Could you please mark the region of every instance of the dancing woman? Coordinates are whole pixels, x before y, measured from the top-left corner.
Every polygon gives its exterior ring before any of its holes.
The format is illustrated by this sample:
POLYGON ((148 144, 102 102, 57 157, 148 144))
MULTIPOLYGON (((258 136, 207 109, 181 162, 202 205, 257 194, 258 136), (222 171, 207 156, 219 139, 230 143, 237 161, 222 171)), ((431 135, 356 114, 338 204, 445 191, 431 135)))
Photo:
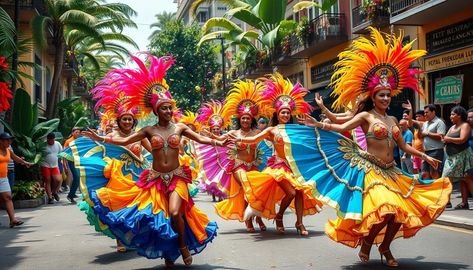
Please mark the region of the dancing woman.
MULTIPOLYGON (((238 220, 241 222, 245 221, 247 232, 254 233, 255 229, 251 218, 244 221, 244 212, 247 206, 247 203, 244 196, 244 192, 241 186, 241 178, 249 171, 258 171, 258 166, 262 162, 261 155, 256 143, 246 143, 238 142, 230 148, 230 154, 228 157, 231 161, 227 170, 232 173, 228 193, 228 198, 216 204, 215 208, 219 216, 227 220, 238 220)), ((237 137, 248 137, 256 135, 260 132, 256 127, 256 118, 261 111, 257 103, 258 95, 264 85, 247 80, 245 81, 239 81, 234 84, 225 101, 225 106, 231 114, 238 116, 237 130, 232 130, 227 134, 237 137)), ((261 218, 257 215, 256 219, 261 231, 265 231, 266 227, 261 218)))
MULTIPOLYGON (((218 197, 220 201, 227 196, 231 177, 231 173, 228 169, 230 165, 230 160, 226 159, 227 153, 227 148, 209 145, 195 144, 195 146, 197 157, 201 165, 201 170, 198 177, 200 181, 199 187, 204 191, 212 195, 212 201, 216 201, 215 197, 218 197)), ((212 100, 210 102, 204 103, 198 111, 198 115, 196 121, 201 123, 210 130, 210 133, 204 130, 203 130, 202 134, 212 139, 220 141, 225 141, 226 136, 222 136, 222 129, 228 127, 230 123, 230 119, 231 115, 229 110, 220 101, 212 100)))
POLYGON ((284 151, 285 145, 280 129, 290 122, 291 116, 308 112, 312 107, 302 99, 307 92, 300 84, 293 85, 289 80, 285 80, 279 73, 264 81, 264 88, 261 92, 260 107, 268 109, 269 114, 273 114, 272 125, 254 136, 240 136, 246 134, 229 134, 237 144, 254 144, 266 139, 274 144, 274 154, 268 161, 267 166, 262 172, 250 171, 243 175, 240 180, 245 190, 245 195, 249 205, 249 209, 258 215, 276 221, 276 231, 282 235, 285 231, 283 221, 283 214, 293 201, 297 219, 295 226, 300 235, 309 235, 302 221, 303 216, 317 213, 322 204, 312 196, 312 186, 301 178, 295 178, 290 168, 284 151), (279 211, 276 213, 275 206, 280 203, 279 211))
POLYGON ((108 225, 113 234, 126 245, 136 248, 139 254, 151 258, 164 258, 166 266, 172 266, 177 258, 182 255, 185 265, 192 265, 192 255, 201 252, 216 235, 217 225, 195 206, 188 193, 187 184, 192 181, 189 168, 179 164, 179 145, 182 135, 203 144, 225 145, 222 143, 199 135, 183 124, 174 124, 172 120, 175 104, 163 76, 175 60, 169 57, 156 57, 148 55, 150 65, 148 69, 139 58, 131 56, 140 68, 121 70, 116 81, 118 88, 124 91, 129 98, 128 103, 146 114, 152 112, 158 116, 158 123, 152 126, 147 126, 125 138, 112 138, 100 136, 90 131, 83 134, 95 140, 120 145, 129 145, 147 138, 151 142, 153 162, 152 167, 144 171, 136 183, 116 171, 114 167, 110 168, 110 180, 106 187, 99 189, 91 194, 91 198, 95 204, 94 210, 99 216, 101 221, 108 225))
POLYGON ((316 182, 315 189, 316 197, 337 209, 338 220, 329 220, 326 226, 326 233, 331 239, 354 248, 361 245, 358 255, 362 263, 368 263, 370 256, 370 249, 373 244, 380 244, 378 249, 382 258, 385 257, 387 266, 396 267, 400 265, 390 251, 391 242, 398 237, 408 238, 414 236, 417 231, 433 222, 443 211, 451 193, 451 185, 448 179, 424 180, 396 168, 392 153, 395 142, 405 153, 420 156, 435 168, 440 162, 414 149, 403 141, 396 119, 386 114, 392 97, 400 93, 406 86, 418 91, 418 83, 409 67, 414 60, 424 55, 425 51, 411 50, 412 42, 402 46, 403 37, 387 36, 388 42, 384 41, 383 36, 376 30, 372 28, 371 33, 374 42, 362 37, 354 41, 350 50, 341 53, 336 72, 333 76, 334 93, 339 96, 334 104, 336 109, 354 103, 358 96, 365 100, 364 110, 343 124, 327 124, 318 122, 310 116, 299 117, 300 122, 313 127, 295 126, 286 127, 283 131, 286 140, 291 143, 291 148, 286 148, 286 153, 292 168, 297 175, 316 182), (343 132, 361 126, 366 134, 367 150, 362 150, 357 144, 335 132, 343 132))

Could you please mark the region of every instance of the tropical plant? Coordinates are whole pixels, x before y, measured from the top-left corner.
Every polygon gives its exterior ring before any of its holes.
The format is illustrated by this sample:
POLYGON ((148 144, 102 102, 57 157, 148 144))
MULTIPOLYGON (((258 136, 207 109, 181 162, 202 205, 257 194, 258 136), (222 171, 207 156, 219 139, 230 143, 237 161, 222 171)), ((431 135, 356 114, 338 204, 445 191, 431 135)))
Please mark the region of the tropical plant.
POLYGON ((107 29, 113 33, 120 32, 125 27, 136 25, 129 19, 137 13, 127 5, 118 3, 104 3, 98 0, 44 0, 48 11, 48 15, 39 15, 34 18, 32 23, 33 27, 33 36, 36 43, 44 49, 47 45, 48 35, 52 35, 52 42, 56 50, 54 62, 54 72, 52 78, 51 90, 46 110, 46 117, 51 118, 54 114, 58 100, 59 90, 61 83, 61 77, 66 48, 66 41, 65 36, 66 30, 76 30, 73 35, 78 36, 86 36, 105 46, 106 41, 103 36, 107 29))
POLYGON ((0 6, 0 55, 5 55, 10 53, 16 50, 16 43, 15 39, 16 31, 14 24, 7 12, 2 8, 0 6))
POLYGON ((158 56, 171 55, 175 58, 176 62, 167 73, 166 80, 170 87, 170 91, 181 109, 194 111, 201 105, 197 102, 201 97, 205 99, 209 96, 209 91, 202 93, 194 91, 197 85, 203 89, 212 89, 211 80, 216 72, 220 69, 216 61, 217 57, 212 49, 208 44, 204 44, 198 48, 197 45, 201 34, 200 29, 197 25, 187 26, 180 20, 168 22, 165 26, 159 33, 151 37, 149 48, 151 53, 158 56))
MULTIPOLYGON (((206 42, 221 37, 228 41, 229 45, 237 44, 244 50, 256 49, 255 42, 259 42, 269 52, 284 35, 293 31, 297 24, 291 20, 285 20, 285 13, 287 4, 287 0, 242 0, 240 1, 222 1, 230 6, 231 9, 227 11, 223 17, 218 17, 209 19, 202 28, 204 35, 201 39, 200 43, 206 42), (249 25, 254 30, 245 31, 229 19, 235 18, 249 25), (209 32, 214 28, 225 29, 213 32, 209 32), (249 46, 249 49, 244 48, 249 46)), ((195 11, 200 4, 208 1, 200 0, 202 1, 195 1, 192 7, 195 11)))
POLYGON ((24 90, 20 88, 17 89, 13 106, 13 122, 11 126, 7 124, 4 120, 0 119, 0 123, 4 125, 7 130, 14 136, 14 140, 13 147, 16 154, 35 164, 33 167, 28 170, 18 170, 18 179, 39 179, 39 169, 38 163, 43 159, 45 150, 46 143, 44 139, 49 133, 57 129, 60 120, 56 118, 38 124, 38 104, 31 105, 31 96, 24 90))
POLYGON ((311 34, 313 34, 313 30, 310 26, 309 21, 307 17, 303 17, 299 22, 297 27, 296 34, 298 40, 301 45, 306 46, 308 45, 311 34))
POLYGON ((164 11, 164 12, 155 15, 155 18, 156 22, 152 23, 150 26, 151 29, 156 28, 158 28, 157 29, 153 31, 149 37, 150 40, 152 37, 157 35, 165 26, 168 22, 175 20, 175 12, 168 12, 164 11))
POLYGON ((73 127, 80 127, 82 128, 90 126, 90 112, 83 104, 80 100, 80 97, 70 97, 72 98, 65 99, 61 101, 57 104, 58 108, 58 114, 60 121, 58 129, 64 137, 68 136, 71 132, 73 127))
POLYGON ((30 181, 32 180, 24 181, 21 180, 16 182, 14 186, 12 188, 12 196, 13 200, 28 200, 32 199, 43 198, 45 195, 45 191, 38 181, 30 181))

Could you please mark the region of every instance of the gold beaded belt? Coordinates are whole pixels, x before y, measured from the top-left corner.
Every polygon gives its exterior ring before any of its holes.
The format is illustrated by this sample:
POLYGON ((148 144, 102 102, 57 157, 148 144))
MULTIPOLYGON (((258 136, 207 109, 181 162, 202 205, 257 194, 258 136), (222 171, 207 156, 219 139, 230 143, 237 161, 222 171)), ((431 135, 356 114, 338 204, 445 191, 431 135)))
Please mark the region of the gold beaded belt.
POLYGON ((181 166, 180 166, 175 169, 171 171, 167 172, 160 172, 156 171, 153 169, 149 169, 149 172, 147 180, 148 182, 153 181, 154 181, 158 178, 160 178, 167 187, 169 186, 174 176, 178 176, 187 179, 188 177, 184 170, 181 166))

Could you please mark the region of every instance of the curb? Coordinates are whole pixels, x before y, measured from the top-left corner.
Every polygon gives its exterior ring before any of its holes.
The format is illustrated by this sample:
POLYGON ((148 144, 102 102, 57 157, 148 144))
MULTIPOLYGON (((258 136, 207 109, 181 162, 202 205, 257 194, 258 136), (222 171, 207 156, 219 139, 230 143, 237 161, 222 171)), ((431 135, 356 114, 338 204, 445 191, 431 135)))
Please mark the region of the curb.
POLYGON ((444 218, 440 217, 434 222, 436 224, 448 226, 470 230, 473 230, 473 219, 461 218, 456 217, 452 216, 445 216, 443 217, 444 218))

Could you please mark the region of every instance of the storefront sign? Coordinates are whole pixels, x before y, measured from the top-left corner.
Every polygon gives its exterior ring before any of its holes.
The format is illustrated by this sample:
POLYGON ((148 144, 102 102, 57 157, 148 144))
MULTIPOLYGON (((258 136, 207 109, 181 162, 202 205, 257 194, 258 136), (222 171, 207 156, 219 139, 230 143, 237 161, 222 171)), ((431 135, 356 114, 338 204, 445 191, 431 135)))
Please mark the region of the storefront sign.
POLYGON ((460 103, 462 97, 463 83, 463 75, 458 75, 454 76, 449 76, 437 79, 435 82, 434 95, 434 104, 453 104, 460 103))
POLYGON ((473 47, 463 49, 459 50, 437 56, 431 57, 425 59, 425 72, 430 72, 466 64, 473 63, 473 47))
POLYGON ((428 54, 430 55, 458 48, 473 44, 473 18, 451 25, 444 27, 426 34, 426 45, 428 54))
POLYGON ((337 59, 336 58, 318 65, 313 66, 311 69, 311 84, 314 84, 328 80, 329 80, 333 73, 334 69, 334 65, 337 61, 337 59))

